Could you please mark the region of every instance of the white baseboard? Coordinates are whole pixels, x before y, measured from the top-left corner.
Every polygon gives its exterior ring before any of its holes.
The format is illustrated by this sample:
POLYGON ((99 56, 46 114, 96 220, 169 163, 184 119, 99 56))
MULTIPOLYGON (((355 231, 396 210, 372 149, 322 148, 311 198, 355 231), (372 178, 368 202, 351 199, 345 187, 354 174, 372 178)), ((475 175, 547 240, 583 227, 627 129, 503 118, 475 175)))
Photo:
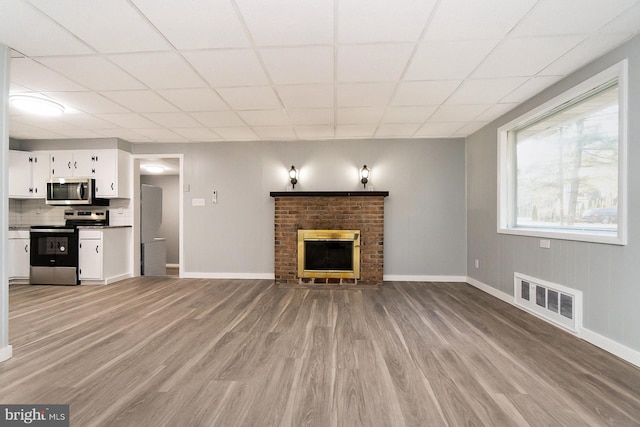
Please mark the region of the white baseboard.
MULTIPOLYGON (((635 350, 583 327, 576 336, 626 361, 636 366, 640 367, 640 352, 635 350)), ((526 313, 533 314, 516 305, 513 296, 506 293, 470 277, 467 277, 467 283, 497 298, 510 304, 526 313)), ((560 326, 550 323, 551 324, 558 327, 563 330, 560 326)))
POLYGON ((12 356, 12 347, 11 345, 7 345, 7 346, 0 348, 0 362, 10 359, 12 356))
POLYGON ((632 349, 599 334, 583 327, 579 336, 586 341, 611 353, 630 363, 640 367, 640 352, 632 349))
POLYGON ((261 280, 274 280, 275 278, 274 273, 217 273, 195 272, 184 272, 180 274, 180 278, 208 279, 238 279, 261 280))
POLYGON ((466 282, 468 277, 464 276, 455 276, 433 275, 383 275, 383 281, 395 281, 418 282, 466 282))

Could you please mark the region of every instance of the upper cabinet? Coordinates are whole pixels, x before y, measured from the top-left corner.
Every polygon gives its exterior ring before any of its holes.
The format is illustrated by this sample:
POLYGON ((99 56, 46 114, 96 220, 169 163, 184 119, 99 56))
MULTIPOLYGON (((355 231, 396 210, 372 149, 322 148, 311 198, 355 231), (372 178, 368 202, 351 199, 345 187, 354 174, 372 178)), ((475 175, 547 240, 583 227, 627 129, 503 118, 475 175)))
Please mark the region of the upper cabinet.
POLYGON ((50 169, 51 177, 56 178, 78 177, 89 178, 94 178, 96 182, 96 196, 106 198, 130 198, 130 154, 121 150, 113 149, 104 149, 102 150, 63 150, 51 152, 50 169))
POLYGON ((45 198, 46 194, 46 183, 49 177, 49 155, 45 152, 30 152, 11 150, 9 152, 9 169, 8 190, 10 198, 45 198))

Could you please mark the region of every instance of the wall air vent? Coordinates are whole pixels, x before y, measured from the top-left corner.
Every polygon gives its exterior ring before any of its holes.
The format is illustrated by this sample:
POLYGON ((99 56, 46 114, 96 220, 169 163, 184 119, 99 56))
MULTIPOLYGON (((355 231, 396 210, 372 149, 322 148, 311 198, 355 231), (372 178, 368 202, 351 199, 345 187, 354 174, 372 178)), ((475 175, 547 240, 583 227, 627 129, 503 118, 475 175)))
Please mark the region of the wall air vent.
POLYGON ((514 273, 514 295, 515 305, 538 316, 551 323, 564 328, 574 333, 579 333, 582 325, 582 292, 571 288, 532 277, 519 273, 514 273))

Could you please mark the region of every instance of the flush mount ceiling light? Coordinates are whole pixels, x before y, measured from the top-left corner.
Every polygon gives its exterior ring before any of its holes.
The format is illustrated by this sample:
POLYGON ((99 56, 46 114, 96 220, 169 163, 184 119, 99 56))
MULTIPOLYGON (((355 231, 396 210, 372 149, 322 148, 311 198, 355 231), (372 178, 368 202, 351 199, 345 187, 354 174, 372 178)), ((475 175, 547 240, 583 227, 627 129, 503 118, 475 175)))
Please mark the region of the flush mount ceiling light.
POLYGON ((163 166, 151 165, 146 165, 148 166, 144 166, 144 169, 149 172, 152 173, 161 173, 165 171, 165 169, 163 166))
POLYGON ((292 165, 290 171, 289 169, 289 174, 291 185, 292 183, 292 188, 295 188, 295 185, 298 181, 298 170, 292 165))
POLYGON ((360 170, 360 180, 363 185, 363 188, 366 188, 366 185, 368 182, 370 171, 365 164, 360 170))
POLYGON ((11 95, 9 98, 10 103, 17 108, 28 113, 33 114, 53 116, 62 114, 66 111, 63 105, 49 99, 30 95, 21 95, 11 95))

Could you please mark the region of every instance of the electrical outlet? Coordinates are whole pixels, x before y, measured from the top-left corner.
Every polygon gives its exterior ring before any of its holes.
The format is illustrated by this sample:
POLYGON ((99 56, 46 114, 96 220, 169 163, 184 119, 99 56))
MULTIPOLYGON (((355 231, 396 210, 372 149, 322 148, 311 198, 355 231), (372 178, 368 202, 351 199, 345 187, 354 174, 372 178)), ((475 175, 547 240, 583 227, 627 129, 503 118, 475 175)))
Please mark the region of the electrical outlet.
POLYGON ((475 259, 475 268, 478 269, 479 267, 479 260, 477 259, 475 259))
POLYGON ((539 244, 541 248, 549 249, 550 247, 550 240, 545 239, 541 239, 539 244))
POLYGON ((192 201, 192 206, 198 206, 196 207, 205 206, 205 199, 201 198, 193 198, 192 201))

